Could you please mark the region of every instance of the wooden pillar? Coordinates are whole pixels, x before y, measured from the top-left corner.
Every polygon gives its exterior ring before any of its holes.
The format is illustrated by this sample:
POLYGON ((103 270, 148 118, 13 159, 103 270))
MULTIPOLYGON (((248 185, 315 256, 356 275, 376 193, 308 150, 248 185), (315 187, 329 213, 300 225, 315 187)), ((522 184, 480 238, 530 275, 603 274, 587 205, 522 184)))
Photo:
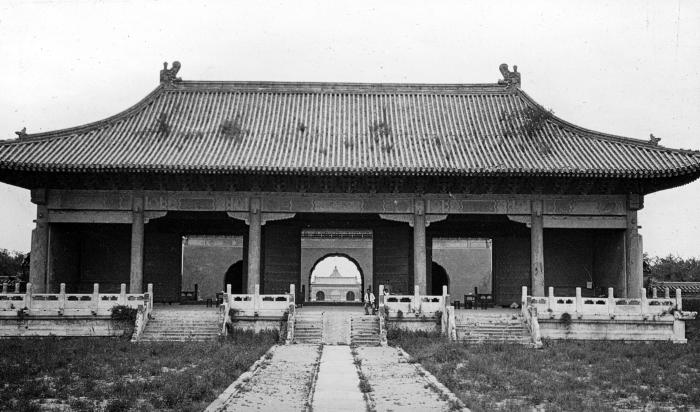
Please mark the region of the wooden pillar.
POLYGON ((423 199, 418 199, 415 203, 414 221, 413 228, 414 235, 413 240, 414 254, 414 284, 419 290, 419 294, 426 295, 427 275, 426 250, 426 231, 425 204, 423 199))
POLYGON ((543 202, 540 200, 533 200, 531 203, 531 280, 532 296, 544 296, 545 291, 544 270, 543 228, 543 202))
POLYGON ((35 189, 31 191, 31 201, 37 205, 37 216, 35 221, 36 227, 32 230, 31 241, 30 268, 29 281, 33 284, 35 293, 44 293, 47 279, 48 251, 49 247, 48 243, 49 237, 48 209, 46 205, 46 191, 43 189, 35 189))
POLYGON ((142 293, 143 275, 143 261, 144 239, 144 225, 143 202, 143 196, 135 194, 133 199, 132 216, 131 254, 130 279, 129 291, 133 294, 142 293))
POLYGON ((642 267, 638 229, 637 214, 637 210, 629 210, 627 214, 627 224, 625 244, 626 248, 625 252, 626 258, 626 274, 627 298, 639 298, 641 289, 643 285, 642 267))
POLYGON ((618 240, 620 247, 621 252, 618 257, 623 263, 619 266, 620 268, 616 284, 616 296, 620 298, 627 298, 627 246, 627 240, 626 231, 623 231, 619 236, 618 240))
POLYGON ((260 198, 250 198, 249 226, 248 247, 248 262, 247 285, 247 290, 249 294, 255 293, 256 285, 260 285, 260 271, 261 249, 261 223, 260 198))

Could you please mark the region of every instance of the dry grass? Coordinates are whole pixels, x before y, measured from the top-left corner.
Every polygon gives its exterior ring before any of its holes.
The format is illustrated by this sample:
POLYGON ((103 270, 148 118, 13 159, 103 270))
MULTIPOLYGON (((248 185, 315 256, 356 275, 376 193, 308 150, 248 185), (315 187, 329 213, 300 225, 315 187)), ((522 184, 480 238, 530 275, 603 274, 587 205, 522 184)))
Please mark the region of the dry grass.
POLYGON ((541 351, 518 345, 469 345, 448 342, 426 333, 402 333, 393 336, 391 344, 401 346, 450 389, 474 411, 495 411, 531 410, 535 407, 556 411, 586 410, 599 412, 604 411, 638 409, 651 410, 694 410, 700 407, 700 321, 687 322, 688 345, 679 345, 666 342, 648 343, 549 341, 541 351))
POLYGON ((202 410, 242 373, 246 371, 275 342, 276 333, 259 334, 241 333, 231 339, 211 342, 167 342, 132 344, 125 340, 109 338, 60 338, 0 340, 0 389, 0 410, 16 410, 29 411, 45 409, 49 406, 66 405, 76 411, 141 411, 166 410, 189 411, 202 410))

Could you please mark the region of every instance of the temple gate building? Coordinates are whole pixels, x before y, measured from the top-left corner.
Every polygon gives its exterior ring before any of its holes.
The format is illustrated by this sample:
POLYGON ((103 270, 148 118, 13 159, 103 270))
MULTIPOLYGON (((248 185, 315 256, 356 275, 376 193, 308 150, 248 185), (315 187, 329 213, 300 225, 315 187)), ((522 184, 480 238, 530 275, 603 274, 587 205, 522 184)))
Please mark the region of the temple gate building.
POLYGON ((329 276, 318 276, 311 282, 310 297, 311 301, 347 302, 358 302, 362 299, 361 284, 354 276, 346 276, 340 273, 336 265, 329 276))
MULTIPOLYGON (((0 143, 0 181, 32 190, 31 201, 37 205, 36 226, 32 234, 30 280, 38 291, 55 292, 61 282, 72 292, 88 291, 96 281, 105 292, 127 282, 133 294, 153 282, 156 301, 174 301, 188 285, 182 285, 182 236, 224 236, 241 239, 241 269, 230 273, 235 289, 251 291, 259 283, 261 293, 284 293, 290 284, 307 285, 310 273, 302 252, 303 234, 312 231, 356 233, 363 246, 341 252, 359 262, 364 290, 390 284, 392 293, 412 293, 415 284, 424 295, 446 284, 456 298, 477 286, 491 291, 497 304, 520 302, 521 286, 528 286, 537 297, 545 294, 545 286, 553 286, 557 293, 572 295, 577 286, 590 296, 613 287, 617 296, 638 297, 642 284, 642 247, 637 216, 646 194, 686 184, 700 177, 700 152, 662 148, 655 139, 644 141, 592 131, 564 121, 541 107, 521 89, 520 74, 501 65, 502 80, 484 84, 372 84, 186 81, 176 77, 180 64, 161 70, 159 86, 131 108, 106 119, 68 129, 34 134, 18 133, 18 139, 0 143), (475 269, 459 261, 475 241, 484 246, 488 268, 475 269)), ((310 293, 297 286, 298 299, 308 300, 310 293)))

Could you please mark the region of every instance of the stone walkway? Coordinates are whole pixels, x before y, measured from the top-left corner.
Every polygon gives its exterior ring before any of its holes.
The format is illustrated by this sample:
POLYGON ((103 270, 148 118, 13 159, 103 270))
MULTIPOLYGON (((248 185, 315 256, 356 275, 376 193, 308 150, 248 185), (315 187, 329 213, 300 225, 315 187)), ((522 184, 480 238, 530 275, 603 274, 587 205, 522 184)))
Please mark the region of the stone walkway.
POLYGON ((273 358, 266 360, 248 381, 237 387, 230 387, 213 403, 207 408, 207 412, 222 411, 236 411, 240 412, 249 411, 301 411, 305 410, 316 364, 319 357, 318 345, 291 345, 274 347, 273 358))
POLYGON ((431 388, 431 382, 425 377, 420 375, 415 366, 402 356, 397 349, 390 347, 358 347, 356 351, 361 362, 361 369, 372 388, 372 396, 374 400, 376 411, 380 412, 387 411, 414 411, 418 412, 429 411, 450 411, 450 405, 446 399, 441 399, 437 392, 431 388))
POLYGON ((313 398, 312 409, 315 412, 338 411, 366 411, 366 404, 364 398, 359 388, 359 379, 356 368, 353 362, 353 357, 349 346, 324 346, 322 355, 313 398))
POLYGON ((263 360, 261 366, 248 378, 241 377, 207 408, 207 412, 222 411, 272 411, 276 412, 312 410, 316 412, 337 411, 358 411, 396 412, 451 411, 446 395, 440 396, 429 379, 425 376, 396 349, 389 347, 355 347, 356 356, 361 362, 360 368, 371 388, 369 408, 360 387, 360 380, 351 349, 347 345, 326 346, 296 344, 273 348, 271 359, 263 360), (317 373, 315 385, 312 385, 315 373, 317 373), (309 409, 309 398, 313 402, 309 409), (319 360, 319 347, 322 351, 319 360))

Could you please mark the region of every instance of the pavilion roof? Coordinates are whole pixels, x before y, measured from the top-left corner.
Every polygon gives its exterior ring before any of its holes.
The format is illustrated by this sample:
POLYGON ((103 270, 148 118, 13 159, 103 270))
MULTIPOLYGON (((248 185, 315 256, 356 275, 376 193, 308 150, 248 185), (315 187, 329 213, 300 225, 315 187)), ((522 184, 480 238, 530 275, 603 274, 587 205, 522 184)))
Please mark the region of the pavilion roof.
POLYGON ((77 127, 38 134, 18 133, 19 139, 0 142, 0 171, 50 172, 247 173, 359 175, 474 176, 523 176, 647 178, 700 175, 700 152, 665 148, 656 141, 644 141, 592 131, 573 125, 547 112, 520 89, 519 73, 504 71, 505 80, 490 84, 385 84, 182 81, 166 69, 161 73, 161 85, 136 105, 110 118, 77 127))

